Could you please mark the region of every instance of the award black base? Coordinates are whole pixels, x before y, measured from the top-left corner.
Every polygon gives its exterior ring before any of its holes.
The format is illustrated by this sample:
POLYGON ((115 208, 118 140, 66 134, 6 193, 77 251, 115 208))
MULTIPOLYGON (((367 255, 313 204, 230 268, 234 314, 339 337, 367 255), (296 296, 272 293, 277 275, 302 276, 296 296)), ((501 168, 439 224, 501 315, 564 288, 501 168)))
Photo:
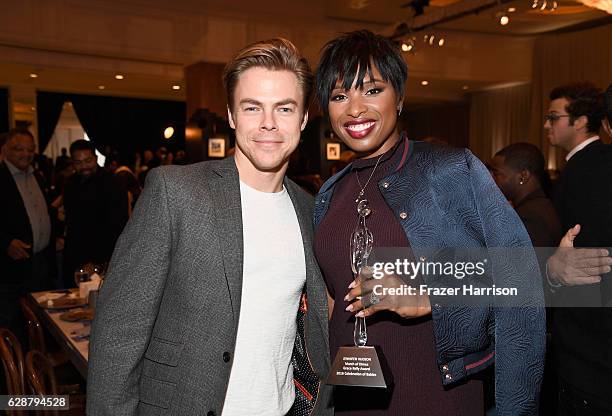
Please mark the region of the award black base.
POLYGON ((382 388, 389 388, 392 384, 392 376, 384 357, 378 346, 366 346, 362 347, 348 346, 339 348, 326 381, 326 384, 342 386, 352 386, 382 388))

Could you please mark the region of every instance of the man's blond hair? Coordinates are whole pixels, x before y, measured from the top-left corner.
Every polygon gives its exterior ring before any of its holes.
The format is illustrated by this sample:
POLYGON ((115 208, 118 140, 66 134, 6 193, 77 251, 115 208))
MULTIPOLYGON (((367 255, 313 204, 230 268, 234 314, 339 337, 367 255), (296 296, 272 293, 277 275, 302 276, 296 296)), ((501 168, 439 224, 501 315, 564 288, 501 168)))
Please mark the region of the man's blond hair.
POLYGON ((226 65, 223 72, 223 82, 227 96, 227 100, 230 110, 233 110, 235 89, 241 74, 251 68, 259 67, 275 71, 289 71, 295 74, 303 93, 304 101, 304 112, 307 111, 313 89, 314 77, 307 60, 301 55, 296 47, 289 40, 282 38, 275 38, 267 40, 256 42, 240 50, 226 65))

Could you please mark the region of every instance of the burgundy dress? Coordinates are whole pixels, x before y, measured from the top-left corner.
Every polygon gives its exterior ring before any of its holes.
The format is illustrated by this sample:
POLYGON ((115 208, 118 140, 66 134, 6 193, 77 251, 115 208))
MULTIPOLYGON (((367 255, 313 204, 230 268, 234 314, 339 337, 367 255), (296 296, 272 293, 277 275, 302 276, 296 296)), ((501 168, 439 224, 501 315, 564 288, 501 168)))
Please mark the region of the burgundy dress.
MULTIPOLYGON (((475 416, 484 414, 482 381, 472 380, 447 389, 443 387, 436 360, 435 343, 431 316, 417 319, 403 319, 393 312, 383 311, 367 319, 368 344, 380 346, 393 375, 394 385, 390 390, 372 388, 336 387, 334 397, 336 414, 362 416, 360 415, 475 416)), ((343 299, 353 278, 350 263, 349 246, 350 236, 357 222, 356 199, 360 189, 356 176, 356 171, 363 186, 374 168, 376 158, 355 161, 352 170, 336 184, 330 206, 315 235, 315 253, 323 273, 331 297, 335 299, 334 309, 329 325, 331 359, 333 360, 339 347, 353 344, 354 319, 352 314, 344 310, 348 304, 343 299)), ((374 247, 410 247, 406 234, 378 189, 378 182, 390 174, 402 160, 408 140, 399 140, 397 145, 382 157, 364 195, 372 208, 372 212, 367 218, 367 224, 374 237, 374 247)))

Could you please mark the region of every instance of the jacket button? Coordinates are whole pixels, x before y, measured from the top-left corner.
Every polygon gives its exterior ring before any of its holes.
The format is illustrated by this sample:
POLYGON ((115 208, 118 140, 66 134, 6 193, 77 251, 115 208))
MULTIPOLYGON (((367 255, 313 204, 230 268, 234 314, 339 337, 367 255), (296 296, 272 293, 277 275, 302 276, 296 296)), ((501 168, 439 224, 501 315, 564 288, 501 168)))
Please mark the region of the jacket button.
POLYGON ((446 374, 445 377, 447 380, 452 380, 452 375, 450 374, 446 374))
POLYGON ((389 182, 384 182, 382 186, 383 186, 383 188, 387 189, 389 186, 389 182))
POLYGON ((216 416, 216 413, 213 411, 209 411, 208 413, 207 411, 207 416, 216 416))
POLYGON ((401 212, 399 215, 401 219, 406 219, 408 216, 409 215, 405 212, 401 212))
POLYGON ((449 368, 450 367, 446 364, 445 363, 442 367, 442 369, 444 372, 448 372, 449 368))
POLYGON ((223 355, 223 361, 226 362, 226 363, 230 361, 231 356, 229 352, 224 352, 223 355))

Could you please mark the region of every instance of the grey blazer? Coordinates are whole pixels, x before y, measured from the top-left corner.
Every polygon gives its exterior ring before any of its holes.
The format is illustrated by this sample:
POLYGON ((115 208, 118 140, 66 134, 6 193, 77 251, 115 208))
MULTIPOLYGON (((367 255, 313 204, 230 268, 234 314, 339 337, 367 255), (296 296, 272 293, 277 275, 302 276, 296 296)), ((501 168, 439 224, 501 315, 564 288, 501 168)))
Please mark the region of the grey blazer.
MULTIPOLYGON (((183 166, 169 166, 152 170, 132 216, 116 245, 107 277, 101 289, 91 335, 88 378, 87 411, 88 415, 221 415, 233 358, 241 298, 243 255, 242 223, 238 172, 233 157, 222 160, 183 166)), ((330 388, 321 383, 329 369, 327 302, 324 282, 314 257, 312 246, 313 199, 287 178, 284 183, 295 207, 303 237, 307 276, 305 291, 309 309, 297 311, 298 331, 294 353, 295 378, 311 376, 310 380, 296 380, 296 410, 317 415, 332 415, 330 388)))

